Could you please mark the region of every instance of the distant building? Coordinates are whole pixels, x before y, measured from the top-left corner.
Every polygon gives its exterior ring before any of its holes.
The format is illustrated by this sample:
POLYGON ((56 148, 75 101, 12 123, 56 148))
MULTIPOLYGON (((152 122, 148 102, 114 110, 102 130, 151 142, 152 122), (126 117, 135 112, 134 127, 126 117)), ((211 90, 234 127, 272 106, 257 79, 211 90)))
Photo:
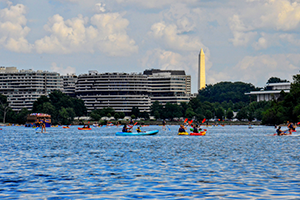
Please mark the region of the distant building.
POLYGON ((149 89, 148 90, 152 103, 158 101, 164 105, 167 103, 174 103, 178 104, 182 102, 188 103, 190 99, 191 91, 191 75, 186 75, 184 70, 166 70, 152 69, 150 70, 146 70, 142 73, 148 77, 148 85, 149 89))
POLYGON ((61 77, 63 80, 63 93, 64 93, 69 96, 73 97, 77 96, 75 94, 75 87, 77 80, 77 76, 74 74, 69 74, 65 75, 62 75, 61 77))
POLYGON ((290 91, 291 83, 289 82, 282 82, 280 83, 271 83, 266 85, 265 90, 257 91, 252 91, 249 93, 245 93, 245 95, 256 95, 257 97, 257 102, 262 101, 269 101, 274 99, 276 100, 279 98, 281 90, 282 91, 286 92, 284 93, 289 93, 290 91))
POLYGON ((77 80, 75 92, 77 97, 83 100, 87 108, 88 112, 90 112, 96 109, 102 109, 107 107, 111 107, 117 112, 123 112, 128 116, 131 112, 133 107, 137 107, 142 112, 150 112, 151 101, 148 94, 148 83, 147 76, 141 74, 113 73, 103 73, 101 74, 94 70, 86 74, 79 75, 77 80))
POLYGON ((42 95, 46 95, 46 96, 50 93, 55 90, 63 90, 63 83, 59 73, 55 72, 51 72, 39 70, 35 71, 31 70, 19 70, 15 67, 0 67, 0 93, 6 96, 10 107, 15 111, 19 111, 23 108, 32 109, 33 103, 42 95))
POLYGON ((206 86, 206 82, 205 65, 205 55, 203 51, 203 49, 201 49, 199 54, 198 65, 198 91, 205 88, 206 86))

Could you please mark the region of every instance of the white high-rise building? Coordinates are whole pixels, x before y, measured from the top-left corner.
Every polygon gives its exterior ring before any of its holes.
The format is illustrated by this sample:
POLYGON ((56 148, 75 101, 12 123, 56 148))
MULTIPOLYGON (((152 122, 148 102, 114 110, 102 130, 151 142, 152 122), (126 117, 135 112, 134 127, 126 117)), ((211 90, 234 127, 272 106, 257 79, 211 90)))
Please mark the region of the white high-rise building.
POLYGON ((63 82, 61 78, 59 73, 55 72, 51 72, 39 70, 35 71, 31 70, 19 70, 15 67, 0 67, 0 93, 6 96, 10 107, 15 111, 19 111, 23 108, 32 109, 33 103, 42 95, 46 95, 46 96, 55 90, 63 90, 63 82))
POLYGON ((133 73, 129 74, 125 73, 99 73, 95 70, 85 74, 79 75, 76 85, 76 96, 84 101, 86 107, 89 112, 98 109, 98 110, 109 107, 113 108, 117 112, 122 112, 128 115, 131 113, 133 107, 137 107, 141 112, 150 112, 151 101, 148 95, 148 83, 147 76, 140 74, 133 73))
POLYGON ((191 75, 186 75, 184 70, 166 70, 152 69, 150 70, 145 70, 143 74, 148 76, 149 91, 149 95, 151 99, 152 103, 156 101, 160 102, 163 106, 167 103, 178 104, 182 102, 188 103, 190 99, 191 91, 191 75))

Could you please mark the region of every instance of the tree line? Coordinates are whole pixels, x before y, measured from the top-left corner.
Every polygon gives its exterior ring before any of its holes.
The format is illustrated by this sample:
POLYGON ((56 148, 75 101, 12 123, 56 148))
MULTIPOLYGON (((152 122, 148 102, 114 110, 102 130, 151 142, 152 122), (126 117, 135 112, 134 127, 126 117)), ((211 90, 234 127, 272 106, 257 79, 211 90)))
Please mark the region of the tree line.
MULTIPOLYGON (((238 120, 245 119, 251 121, 255 119, 262 120, 262 124, 279 124, 288 121, 300 121, 300 74, 293 77, 294 81, 291 85, 291 89, 290 93, 286 94, 282 91, 278 100, 255 102, 256 97, 250 97, 245 95, 245 93, 261 89, 253 86, 252 84, 240 82, 221 82, 214 85, 209 85, 204 89, 200 90, 198 95, 187 103, 176 104, 168 103, 164 105, 157 101, 152 104, 150 113, 140 112, 138 107, 133 107, 129 117, 134 118, 143 118, 147 120, 151 115, 156 119, 166 119, 175 120, 180 117, 189 118, 193 118, 201 122, 204 118, 209 119, 228 120, 233 119, 235 113, 238 120)), ((29 113, 46 113, 52 115, 52 123, 57 124, 71 124, 75 116, 84 116, 88 115, 87 110, 82 100, 70 97, 59 91, 55 91, 46 96, 42 96, 34 102, 32 112, 24 108, 19 112, 14 112, 8 105, 6 96, 0 94, 0 121, 23 124, 26 122, 26 118, 29 113)), ((98 121, 103 117, 113 117, 116 119, 123 119, 126 114, 117 112, 112 108, 104 108, 104 109, 92 111, 89 115, 93 120, 98 121)), ((276 77, 271 77, 267 83, 282 82, 286 82, 286 80, 282 80, 276 77)))

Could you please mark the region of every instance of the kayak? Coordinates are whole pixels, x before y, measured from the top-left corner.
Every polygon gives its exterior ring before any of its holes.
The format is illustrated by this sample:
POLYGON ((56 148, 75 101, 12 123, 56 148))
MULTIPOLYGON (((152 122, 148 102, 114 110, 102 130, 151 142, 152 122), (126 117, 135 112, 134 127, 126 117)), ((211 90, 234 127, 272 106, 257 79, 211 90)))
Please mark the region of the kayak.
POLYGON ((206 131, 202 131, 199 133, 195 133, 181 132, 177 134, 179 135, 185 135, 198 136, 204 136, 206 133, 206 131))
POLYGON ((158 130, 154 130, 154 131, 138 132, 117 132, 116 135, 119 136, 140 136, 153 135, 157 134, 159 132, 158 130))
POLYGON ((190 133, 191 136, 205 136, 206 132, 207 131, 202 131, 199 133, 190 133))
POLYGON ((93 130, 90 128, 79 128, 78 126, 78 130, 93 130))
POLYGON ((71 127, 62 127, 65 129, 69 129, 71 127))
POLYGON ((189 133, 187 132, 179 132, 178 135, 189 135, 189 133))

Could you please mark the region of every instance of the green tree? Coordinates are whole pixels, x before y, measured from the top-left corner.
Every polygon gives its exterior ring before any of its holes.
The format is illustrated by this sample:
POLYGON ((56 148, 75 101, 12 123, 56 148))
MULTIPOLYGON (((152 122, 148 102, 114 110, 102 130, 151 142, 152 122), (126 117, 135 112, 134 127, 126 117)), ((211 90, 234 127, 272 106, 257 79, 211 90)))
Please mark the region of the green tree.
POLYGON ((236 118, 241 121, 243 119, 247 119, 248 117, 247 111, 246 108, 243 108, 237 113, 236 118))
POLYGON ((114 116, 115 119, 118 120, 120 115, 118 114, 120 113, 115 113, 114 116))
POLYGON ((189 118, 193 118, 196 114, 193 110, 192 108, 188 108, 185 113, 185 117, 189 118))
POLYGON ((133 106, 132 109, 131 114, 136 116, 137 117, 141 116, 140 115, 140 111, 138 107, 133 106))
POLYGON ((39 97, 33 104, 32 112, 34 113, 38 113, 40 108, 38 108, 38 106, 43 105, 43 104, 49 102, 50 104, 50 99, 44 95, 43 95, 39 97))
POLYGON ((155 120, 156 119, 160 119, 160 115, 159 111, 156 110, 154 113, 155 120))
POLYGON ((136 116, 132 114, 131 117, 131 119, 135 119, 136 117, 136 116))
POLYGON ((118 114, 121 116, 119 116, 122 120, 125 116, 125 114, 122 112, 118 114))
POLYGON ((92 120, 99 121, 101 119, 102 115, 101 114, 101 110, 94 110, 90 113, 90 118, 91 116, 92 120))
POLYGON ((233 82, 235 83, 229 82, 221 82, 214 85, 209 85, 204 89, 199 91, 199 93, 197 97, 202 102, 206 101, 213 102, 217 102, 222 103, 223 101, 228 102, 231 100, 234 104, 241 101, 247 103, 249 103, 250 98, 244 94, 251 91, 259 90, 261 88, 256 88, 251 84, 249 84, 241 82, 233 82))
POLYGON ((214 115, 210 110, 206 110, 205 113, 205 118, 207 119, 211 119, 215 116, 214 115))
POLYGON ((281 78, 276 77, 272 77, 270 78, 269 78, 266 84, 273 83, 287 82, 288 82, 290 81, 284 80, 279 79, 281 78))
POLYGON ((59 120, 60 123, 65 125, 70 123, 68 123, 68 118, 69 116, 67 111, 64 107, 60 107, 62 108, 59 110, 59 116, 58 114, 59 120))
POLYGON ((228 119, 232 119, 234 115, 233 111, 232 111, 230 107, 226 112, 226 116, 228 119))
POLYGON ((217 118, 218 119, 222 120, 225 115, 224 109, 221 107, 220 107, 216 109, 216 113, 215 114, 217 118))
POLYGON ((30 113, 27 108, 22 108, 20 112, 18 114, 17 112, 16 119, 15 121, 19 124, 25 124, 27 120, 27 115, 30 114, 30 113))
POLYGON ((0 109, 2 113, 3 118, 1 119, 3 119, 3 123, 7 122, 6 121, 6 116, 9 109, 10 109, 9 104, 7 101, 7 97, 4 95, 0 94, 0 109))

